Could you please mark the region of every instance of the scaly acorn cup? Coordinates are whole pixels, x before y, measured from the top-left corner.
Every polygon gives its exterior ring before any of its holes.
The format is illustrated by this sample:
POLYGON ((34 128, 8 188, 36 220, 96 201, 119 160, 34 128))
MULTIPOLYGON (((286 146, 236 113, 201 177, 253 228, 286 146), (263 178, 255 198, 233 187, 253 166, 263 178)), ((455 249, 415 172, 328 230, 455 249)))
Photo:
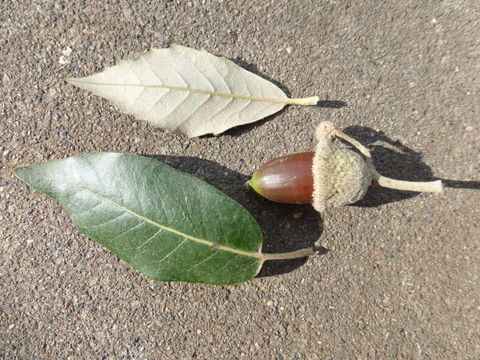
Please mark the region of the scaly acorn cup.
POLYGON ((334 207, 353 203, 363 198, 369 186, 373 183, 380 186, 394 189, 421 192, 443 192, 443 185, 440 180, 429 182, 415 182, 391 179, 380 175, 375 168, 369 150, 357 141, 334 127, 329 121, 318 124, 315 134, 318 141, 315 153, 310 152, 288 155, 272 160, 253 173, 252 178, 245 184, 262 196, 272 201, 291 204, 311 203, 317 211, 322 211, 330 207, 334 207), (339 146, 333 142, 336 137, 343 139, 355 147, 361 154, 339 146))

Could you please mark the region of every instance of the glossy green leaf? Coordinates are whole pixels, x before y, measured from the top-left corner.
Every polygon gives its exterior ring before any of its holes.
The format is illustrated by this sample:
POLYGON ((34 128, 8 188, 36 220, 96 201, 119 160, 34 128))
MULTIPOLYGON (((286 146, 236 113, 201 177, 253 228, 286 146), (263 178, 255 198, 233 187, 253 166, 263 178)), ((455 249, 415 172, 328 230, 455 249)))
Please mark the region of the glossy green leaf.
POLYGON ((152 159, 132 154, 92 153, 28 166, 16 169, 15 174, 28 184, 58 201, 67 211, 80 231, 109 249, 133 267, 149 277, 162 281, 181 281, 214 284, 232 284, 250 279, 256 275, 267 258, 261 253, 262 233, 255 219, 239 204, 205 182, 152 159))

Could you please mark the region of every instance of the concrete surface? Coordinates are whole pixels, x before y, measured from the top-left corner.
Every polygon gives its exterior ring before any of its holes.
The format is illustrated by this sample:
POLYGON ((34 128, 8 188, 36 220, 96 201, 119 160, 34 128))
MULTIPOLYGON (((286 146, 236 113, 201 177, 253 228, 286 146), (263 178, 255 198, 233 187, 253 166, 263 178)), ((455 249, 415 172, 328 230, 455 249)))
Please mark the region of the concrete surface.
POLYGON ((0 359, 466 359, 480 359, 479 243, 480 3, 474 0, 386 1, 111 1, 8 0, 0 2, 2 91, 0 133, 1 178, 0 195, 0 359), (294 263, 268 265, 259 278, 230 288, 178 283, 156 283, 134 271, 96 243, 79 234, 59 205, 15 179, 10 171, 16 166, 93 151, 131 152, 159 156, 174 165, 206 179, 245 205, 261 223, 266 235, 265 251, 288 251, 319 240, 329 250, 326 254, 294 263), (319 95, 323 101, 315 108, 290 107, 260 123, 229 131, 226 135, 191 140, 155 129, 120 113, 103 100, 66 84, 62 78, 89 74, 149 48, 165 46, 173 42, 222 54, 277 82, 295 96, 319 95), (257 167, 276 156, 313 149, 312 129, 320 120, 330 120, 364 142, 372 143, 377 163, 384 173, 406 179, 447 179, 450 187, 443 195, 402 193, 372 189, 361 203, 318 215, 308 206, 284 206, 270 203, 244 191, 240 183, 257 167))

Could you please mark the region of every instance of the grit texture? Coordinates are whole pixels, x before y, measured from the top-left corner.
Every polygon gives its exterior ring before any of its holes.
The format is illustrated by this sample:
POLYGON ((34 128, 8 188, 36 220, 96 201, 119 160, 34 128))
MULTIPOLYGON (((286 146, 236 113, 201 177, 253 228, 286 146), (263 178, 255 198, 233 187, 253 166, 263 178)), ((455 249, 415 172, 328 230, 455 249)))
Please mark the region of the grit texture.
POLYGON ((477 0, 375 1, 220 1, 98 1, 8 0, 0 2, 0 74, 2 78, 0 116, 0 359, 298 359, 480 359, 480 182, 480 4, 477 0), (329 251, 309 259, 267 263, 261 274, 251 281, 228 287, 178 283, 160 283, 146 278, 77 230, 64 210, 54 201, 28 187, 11 174, 16 166, 96 151, 125 152, 150 155, 206 180, 240 202, 257 218, 265 234, 264 252, 297 250, 317 241, 329 251), (321 96, 317 107, 290 107, 255 124, 234 129, 218 137, 187 138, 152 127, 118 111, 106 101, 65 83, 64 78, 88 75, 154 47, 165 47, 174 42, 224 56, 275 82, 294 97, 321 96), (242 182, 263 163, 278 156, 313 149, 315 124, 327 120, 370 147, 380 173, 402 179, 421 180, 444 179, 448 188, 441 194, 415 194, 371 188, 359 203, 318 214, 309 206, 273 204, 243 189, 242 182))

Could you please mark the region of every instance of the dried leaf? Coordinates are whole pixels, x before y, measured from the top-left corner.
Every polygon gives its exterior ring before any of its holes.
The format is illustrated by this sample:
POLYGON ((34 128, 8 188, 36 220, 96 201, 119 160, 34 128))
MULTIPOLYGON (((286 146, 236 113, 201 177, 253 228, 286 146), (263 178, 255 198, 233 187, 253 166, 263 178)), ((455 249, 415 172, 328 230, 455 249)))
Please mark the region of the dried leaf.
POLYGON ((233 127, 254 122, 281 110, 287 104, 314 105, 319 101, 318 97, 299 99, 289 99, 282 90, 272 83, 246 70, 227 59, 186 47, 175 45, 166 49, 153 49, 132 60, 124 61, 99 73, 82 78, 66 79, 70 83, 111 101, 124 112, 133 115, 138 119, 147 121, 155 126, 192 137, 208 134, 219 134, 233 127))

